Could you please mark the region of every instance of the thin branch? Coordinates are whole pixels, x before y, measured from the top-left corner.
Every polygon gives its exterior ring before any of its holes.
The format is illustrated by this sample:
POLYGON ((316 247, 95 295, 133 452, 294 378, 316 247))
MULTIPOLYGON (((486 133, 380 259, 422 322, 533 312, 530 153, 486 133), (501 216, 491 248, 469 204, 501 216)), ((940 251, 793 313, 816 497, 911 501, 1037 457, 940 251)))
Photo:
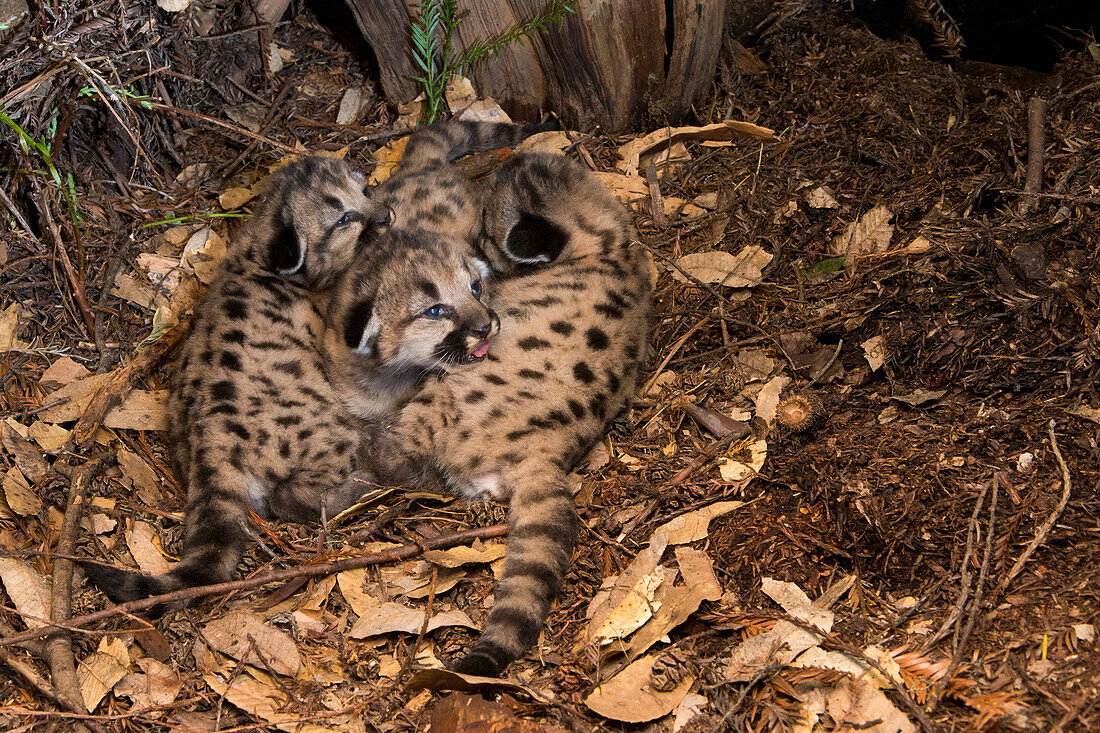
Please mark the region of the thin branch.
POLYGON ((998 586, 998 593, 1003 593, 1011 582, 1022 570, 1024 566, 1047 537, 1068 503, 1072 488, 1071 478, 1068 467, 1061 453, 1054 432, 1055 422, 1052 418, 1048 425, 1048 433, 1053 451, 1062 471, 1063 481, 1063 490, 1059 503, 1038 531, 1033 539, 998 586))

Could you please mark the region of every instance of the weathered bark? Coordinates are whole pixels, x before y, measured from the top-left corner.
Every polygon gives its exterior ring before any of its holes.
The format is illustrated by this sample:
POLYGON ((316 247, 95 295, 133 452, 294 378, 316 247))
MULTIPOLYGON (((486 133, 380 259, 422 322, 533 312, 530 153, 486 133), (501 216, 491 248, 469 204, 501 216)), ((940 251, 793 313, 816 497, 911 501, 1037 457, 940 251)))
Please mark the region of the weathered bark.
MULTIPOLYGON (((598 126, 615 131, 638 125, 646 112, 651 112, 663 122, 677 122, 710 87, 718 59, 728 0, 584 0, 560 27, 510 46, 471 76, 480 93, 493 97, 515 118, 531 119, 541 111, 553 110, 570 126, 586 130, 598 126)), ((392 103, 406 102, 419 92, 410 78, 414 73, 409 51, 409 25, 417 10, 401 0, 346 0, 377 59, 383 91, 392 103)), ((533 16, 545 7, 546 0, 467 0, 458 4, 466 14, 458 31, 457 48, 463 48, 474 39, 486 37, 533 16)))

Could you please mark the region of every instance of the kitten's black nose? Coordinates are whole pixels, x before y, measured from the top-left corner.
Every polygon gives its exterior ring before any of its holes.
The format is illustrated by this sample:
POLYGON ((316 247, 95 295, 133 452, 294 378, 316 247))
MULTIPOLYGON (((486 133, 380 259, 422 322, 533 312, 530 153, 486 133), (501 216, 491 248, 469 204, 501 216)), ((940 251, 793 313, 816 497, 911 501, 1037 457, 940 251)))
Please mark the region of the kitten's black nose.
POLYGON ((480 326, 472 331, 473 335, 480 339, 488 338, 492 331, 492 323, 490 322, 480 326))

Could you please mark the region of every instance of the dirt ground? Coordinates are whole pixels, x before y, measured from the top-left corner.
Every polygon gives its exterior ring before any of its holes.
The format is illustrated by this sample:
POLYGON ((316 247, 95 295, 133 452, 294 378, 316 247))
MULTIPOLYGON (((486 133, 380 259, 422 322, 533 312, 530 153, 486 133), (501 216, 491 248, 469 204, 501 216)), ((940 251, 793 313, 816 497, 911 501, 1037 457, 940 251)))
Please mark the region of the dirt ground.
MULTIPOLYGON (((655 218, 650 198, 636 203, 638 229, 660 270, 646 392, 580 476, 582 536, 567 583, 537 649, 509 671, 532 692, 491 690, 492 712, 516 730, 672 730, 672 721, 619 723, 583 704, 606 671, 584 645, 587 607, 605 578, 625 570, 659 525, 723 499, 747 503, 712 520, 705 537, 687 546, 707 553, 721 590, 669 633, 670 663, 704 703, 686 730, 796 730, 809 689, 841 674, 823 667, 794 668, 772 661, 740 681, 728 672, 734 648, 788 618, 762 589, 765 577, 795 584, 836 614, 826 650, 884 649, 905 682, 885 694, 914 724, 932 730, 1095 730, 1100 728, 1100 662, 1095 635, 1100 609, 1100 394, 1100 61, 1072 46, 1050 74, 983 63, 931 61, 915 41, 880 39, 835 4, 793 4, 741 39, 761 67, 725 54, 711 97, 686 124, 742 119, 777 131, 777 142, 688 143, 690 159, 666 172, 660 186, 667 213, 655 218), (684 277, 673 263, 694 252, 738 252, 751 244, 772 255, 755 287, 731 288, 684 277), (799 432, 755 417, 723 441, 722 415, 756 414, 759 392, 778 377, 790 379, 782 395, 806 395, 817 415, 799 432), (1041 195, 1028 205, 1029 98, 1046 99, 1041 195), (766 443, 766 459, 751 481, 726 480, 714 460, 731 445, 739 458, 755 440, 766 443), (853 252, 849 226, 883 207, 891 214, 882 246, 853 252), (678 213, 668 199, 708 200, 708 207, 678 213)), ((1 127, 0 336, 18 308, 16 349, 0 352, 0 418, 6 421, 0 549, 27 571, 44 610, 70 484, 63 471, 111 450, 136 456, 149 480, 141 488, 127 464, 97 474, 89 487, 95 521, 79 529, 74 554, 133 564, 136 524, 170 557, 178 549, 183 493, 170 476, 161 431, 104 427, 86 450, 68 451, 65 431, 38 464, 9 435, 51 413, 50 365, 67 356, 93 373, 112 373, 159 332, 146 276, 151 254, 176 258, 194 232, 231 223, 218 196, 253 183, 265 167, 298 148, 338 151, 366 171, 397 117, 376 94, 364 50, 343 45, 308 8, 273 29, 285 66, 265 75, 256 37, 211 3, 171 17, 143 1, 73 11, 42 8, 0 46, 3 111, 31 137, 49 146, 48 158, 1 127), (361 111, 351 125, 334 123, 341 98, 352 86, 363 91, 361 111)), ((355 639, 344 633, 359 607, 329 580, 298 582, 203 599, 140 632, 137 618, 113 617, 72 636, 74 659, 102 661, 125 642, 113 659, 139 686, 174 678, 177 694, 151 707, 116 686, 84 721, 105 730, 303 730, 332 723, 348 730, 450 730, 443 693, 405 688, 405 674, 426 649, 446 660, 474 637, 460 628, 355 639), (313 678, 249 671, 272 690, 281 719, 226 692, 212 641, 197 642, 230 609, 248 609, 293 639, 313 678)), ((437 496, 387 494, 319 539, 316 528, 269 522, 260 533, 278 557, 251 550, 245 573, 322 561, 371 542, 422 542, 490 523, 437 496)), ((0 646, 0 720, 11 730, 69 730, 78 724, 17 669, 51 681, 42 648, 0 646)), ((452 590, 435 592, 444 570, 430 570, 429 598, 402 602, 463 611, 479 623, 491 602, 493 572, 485 564, 465 567, 452 590)), ((574 147, 599 170, 615 171, 617 147, 632 138, 594 133, 574 147)), ((4 574, 0 634, 10 636, 32 625, 25 604, 4 574)), ((110 605, 78 575, 71 609, 75 617, 110 605)), ((831 709, 821 714, 820 730, 887 729, 885 722, 853 723, 831 709)), ((367 570, 367 580, 393 582, 405 566, 367 570)), ((164 385, 161 367, 136 386, 153 393, 164 385)), ((47 424, 71 430, 76 414, 47 424)))

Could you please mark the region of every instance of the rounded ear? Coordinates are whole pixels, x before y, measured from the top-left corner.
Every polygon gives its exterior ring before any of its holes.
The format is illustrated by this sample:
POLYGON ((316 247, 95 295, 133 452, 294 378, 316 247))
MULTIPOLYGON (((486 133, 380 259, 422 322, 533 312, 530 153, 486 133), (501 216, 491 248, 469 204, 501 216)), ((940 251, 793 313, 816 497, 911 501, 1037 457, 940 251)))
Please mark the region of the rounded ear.
POLYGON ((270 259, 272 268, 282 276, 291 276, 299 273, 304 267, 306 250, 305 245, 290 222, 281 222, 270 243, 270 259))
POLYGON ((356 303, 349 311, 344 324, 344 337, 346 345, 355 352, 368 356, 372 354, 379 329, 378 323, 373 311, 374 302, 373 298, 368 297, 356 303))
POLYGON ((505 238, 504 249, 512 259, 526 264, 545 263, 553 262, 562 252, 569 240, 569 235, 563 228, 543 217, 522 211, 518 220, 509 231, 505 238))

